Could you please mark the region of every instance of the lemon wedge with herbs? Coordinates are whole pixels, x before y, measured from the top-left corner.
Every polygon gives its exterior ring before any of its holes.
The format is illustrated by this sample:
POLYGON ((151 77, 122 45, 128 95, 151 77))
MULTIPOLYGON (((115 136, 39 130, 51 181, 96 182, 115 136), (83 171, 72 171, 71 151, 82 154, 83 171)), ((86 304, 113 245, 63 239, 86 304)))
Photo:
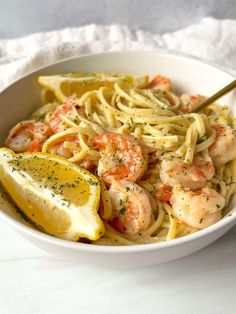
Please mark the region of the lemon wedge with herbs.
POLYGON ((103 86, 109 88, 113 88, 114 83, 121 81, 126 83, 134 87, 143 88, 148 85, 149 76, 136 76, 117 74, 110 74, 102 73, 92 74, 70 73, 61 75, 41 76, 38 79, 39 84, 48 90, 54 93, 57 99, 61 102, 65 102, 69 96, 76 94, 79 98, 85 93, 89 91, 96 90, 103 86))
POLYGON ((43 153, 30 153, 14 154, 11 150, 4 148, 0 148, 0 181, 15 203, 32 222, 44 231, 54 236, 69 240, 76 241, 81 237, 93 240, 99 239, 104 232, 104 226, 97 212, 99 204, 100 190, 99 182, 94 175, 76 165, 69 162, 65 159, 54 155, 43 153))

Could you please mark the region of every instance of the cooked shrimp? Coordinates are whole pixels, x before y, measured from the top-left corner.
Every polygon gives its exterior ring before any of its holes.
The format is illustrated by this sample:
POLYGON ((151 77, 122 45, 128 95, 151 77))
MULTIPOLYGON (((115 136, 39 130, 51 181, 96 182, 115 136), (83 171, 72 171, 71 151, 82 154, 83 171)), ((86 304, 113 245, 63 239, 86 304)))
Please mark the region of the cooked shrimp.
POLYGON ((205 99, 205 97, 200 95, 195 95, 183 94, 180 98, 180 105, 178 109, 185 113, 189 113, 190 112, 199 104, 205 99))
POLYGON ((185 187, 195 190, 201 188, 206 184, 207 180, 209 180, 213 177, 214 173, 214 167, 210 157, 203 157, 199 155, 194 158, 192 165, 187 164, 181 159, 177 158, 170 160, 163 160, 161 164, 160 177, 164 184, 174 187, 176 184, 180 184, 185 187))
MULTIPOLYGON (((77 135, 67 135, 66 137, 61 140, 61 141, 56 143, 48 149, 49 153, 58 155, 67 159, 71 158, 76 154, 74 153, 78 153, 80 145, 79 144, 79 139, 77 135)), ((84 168, 88 170, 91 171, 94 169, 95 165, 93 161, 91 160, 80 160, 75 163, 84 168)))
POLYGON ((162 184, 157 188, 156 193, 156 199, 160 201, 167 202, 169 202, 172 195, 172 187, 169 186, 164 184, 162 184))
POLYGON ((107 183, 111 183, 113 179, 125 179, 129 181, 134 182, 141 177, 146 169, 147 165, 147 158, 145 158, 144 153, 139 143, 136 139, 131 136, 125 134, 113 133, 102 133, 94 138, 94 143, 95 147, 99 148, 101 154, 101 158, 98 164, 98 175, 102 177, 107 183))
POLYGON ((96 166, 93 161, 89 160, 82 160, 76 163, 78 164, 78 165, 83 168, 91 172, 93 172, 95 170, 96 166))
POLYGON ((160 90, 172 92, 172 90, 173 90, 171 81, 167 78, 161 75, 157 75, 149 84, 147 88, 150 89, 160 89, 160 90))
POLYGON ((59 142, 49 148, 48 152, 54 154, 58 155, 67 159, 73 157, 73 150, 66 147, 64 146, 68 143, 70 143, 74 146, 75 146, 80 143, 77 135, 68 135, 68 136, 64 138, 59 142))
POLYGON ((236 158, 236 138, 231 127, 226 125, 215 125, 211 127, 214 128, 216 132, 216 137, 215 141, 209 148, 209 153, 213 160, 214 164, 218 166, 226 163, 236 158))
POLYGON ((58 106, 52 114, 48 122, 50 126, 54 133, 56 133, 64 131, 67 127, 66 123, 61 119, 61 115, 68 117, 72 115, 74 117, 76 116, 77 112, 75 108, 76 105, 77 107, 76 98, 74 97, 70 97, 65 103, 58 106))
POLYGON ((152 212, 148 194, 138 185, 125 180, 118 181, 114 179, 109 190, 109 195, 112 203, 113 215, 114 219, 110 223, 114 229, 120 232, 131 236, 139 233, 145 230, 149 226, 152 212))
POLYGON ((172 196, 170 201, 173 209, 173 213, 180 222, 183 222, 190 226, 201 229, 213 224, 221 219, 221 210, 225 204, 225 199, 221 195, 211 188, 205 187, 201 189, 196 191, 192 191, 184 188, 179 185, 175 185, 172 191, 172 196))
POLYGON ((14 127, 13 127, 8 136, 5 143, 7 147, 13 150, 14 152, 19 153, 28 151, 31 152, 41 152, 43 144, 52 133, 51 129, 47 125, 43 123, 32 120, 27 120, 19 123, 14 127))

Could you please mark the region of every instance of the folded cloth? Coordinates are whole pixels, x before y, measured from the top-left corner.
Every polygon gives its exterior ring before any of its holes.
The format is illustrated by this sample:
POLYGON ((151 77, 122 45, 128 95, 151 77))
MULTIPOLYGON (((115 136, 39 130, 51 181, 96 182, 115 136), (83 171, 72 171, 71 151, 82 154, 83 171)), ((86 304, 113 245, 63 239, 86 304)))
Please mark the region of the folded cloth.
POLYGON ((83 54, 108 51, 129 50, 149 50, 156 51, 162 49, 170 50, 195 56, 218 64, 236 73, 236 20, 217 20, 209 17, 203 19, 200 23, 172 33, 167 33, 163 35, 153 34, 142 31, 132 31, 125 26, 116 25, 106 26, 89 25, 77 28, 70 28, 62 30, 35 34, 22 38, 6 40, 0 40, 0 91, 20 77, 40 67, 69 57, 78 56, 83 54))

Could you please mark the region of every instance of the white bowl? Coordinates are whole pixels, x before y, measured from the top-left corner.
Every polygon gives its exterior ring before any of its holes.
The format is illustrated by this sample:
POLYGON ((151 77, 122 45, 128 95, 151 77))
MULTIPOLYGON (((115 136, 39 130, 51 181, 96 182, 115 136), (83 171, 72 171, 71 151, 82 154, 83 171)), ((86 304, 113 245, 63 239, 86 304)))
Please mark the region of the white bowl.
MULTIPOLYGON (((167 53, 133 52, 114 52, 89 55, 71 59, 43 68, 28 75, 14 83, 0 94, 0 137, 1 143, 5 139, 11 127, 19 121, 27 118, 40 104, 40 88, 37 82, 38 75, 54 74, 66 72, 122 72, 136 74, 147 74, 151 76, 160 73, 172 79, 177 92, 198 93, 205 95, 210 95, 234 79, 234 77, 217 67, 203 63, 195 59, 167 53)), ((230 206, 231 214, 225 217, 214 225, 190 235, 167 242, 162 243, 120 247, 100 246, 65 241, 43 233, 22 221, 11 204, 4 200, 0 201, 0 217, 24 237, 40 248, 60 257, 76 259, 80 262, 108 266, 125 266, 129 267, 151 265, 170 261, 187 255, 204 247, 217 239, 232 227, 236 221, 236 198, 233 198, 230 206)), ((229 105, 233 109, 233 103, 236 98, 235 92, 221 99, 220 103, 229 105)))

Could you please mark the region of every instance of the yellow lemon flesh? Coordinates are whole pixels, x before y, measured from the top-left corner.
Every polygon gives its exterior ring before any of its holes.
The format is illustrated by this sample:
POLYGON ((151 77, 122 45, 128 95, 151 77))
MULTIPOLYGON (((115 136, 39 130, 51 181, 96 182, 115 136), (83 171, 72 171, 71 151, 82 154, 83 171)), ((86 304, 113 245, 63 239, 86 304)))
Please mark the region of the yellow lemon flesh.
POLYGON ((69 162, 65 159, 54 155, 43 153, 30 153, 14 154, 11 150, 4 148, 0 148, 0 181, 15 203, 32 222, 49 234, 68 240, 77 241, 82 237, 92 240, 97 240, 104 232, 104 226, 97 212, 99 204, 100 190, 99 182, 94 175, 76 165, 69 162))
POLYGON ((149 80, 148 76, 134 76, 118 74, 100 73, 87 75, 78 73, 68 73, 63 75, 41 76, 38 79, 39 84, 53 93, 60 102, 65 102, 70 95, 76 94, 79 98, 85 93, 93 90, 97 90, 101 87, 113 88, 115 82, 124 82, 134 87, 143 88, 147 86, 149 80))

